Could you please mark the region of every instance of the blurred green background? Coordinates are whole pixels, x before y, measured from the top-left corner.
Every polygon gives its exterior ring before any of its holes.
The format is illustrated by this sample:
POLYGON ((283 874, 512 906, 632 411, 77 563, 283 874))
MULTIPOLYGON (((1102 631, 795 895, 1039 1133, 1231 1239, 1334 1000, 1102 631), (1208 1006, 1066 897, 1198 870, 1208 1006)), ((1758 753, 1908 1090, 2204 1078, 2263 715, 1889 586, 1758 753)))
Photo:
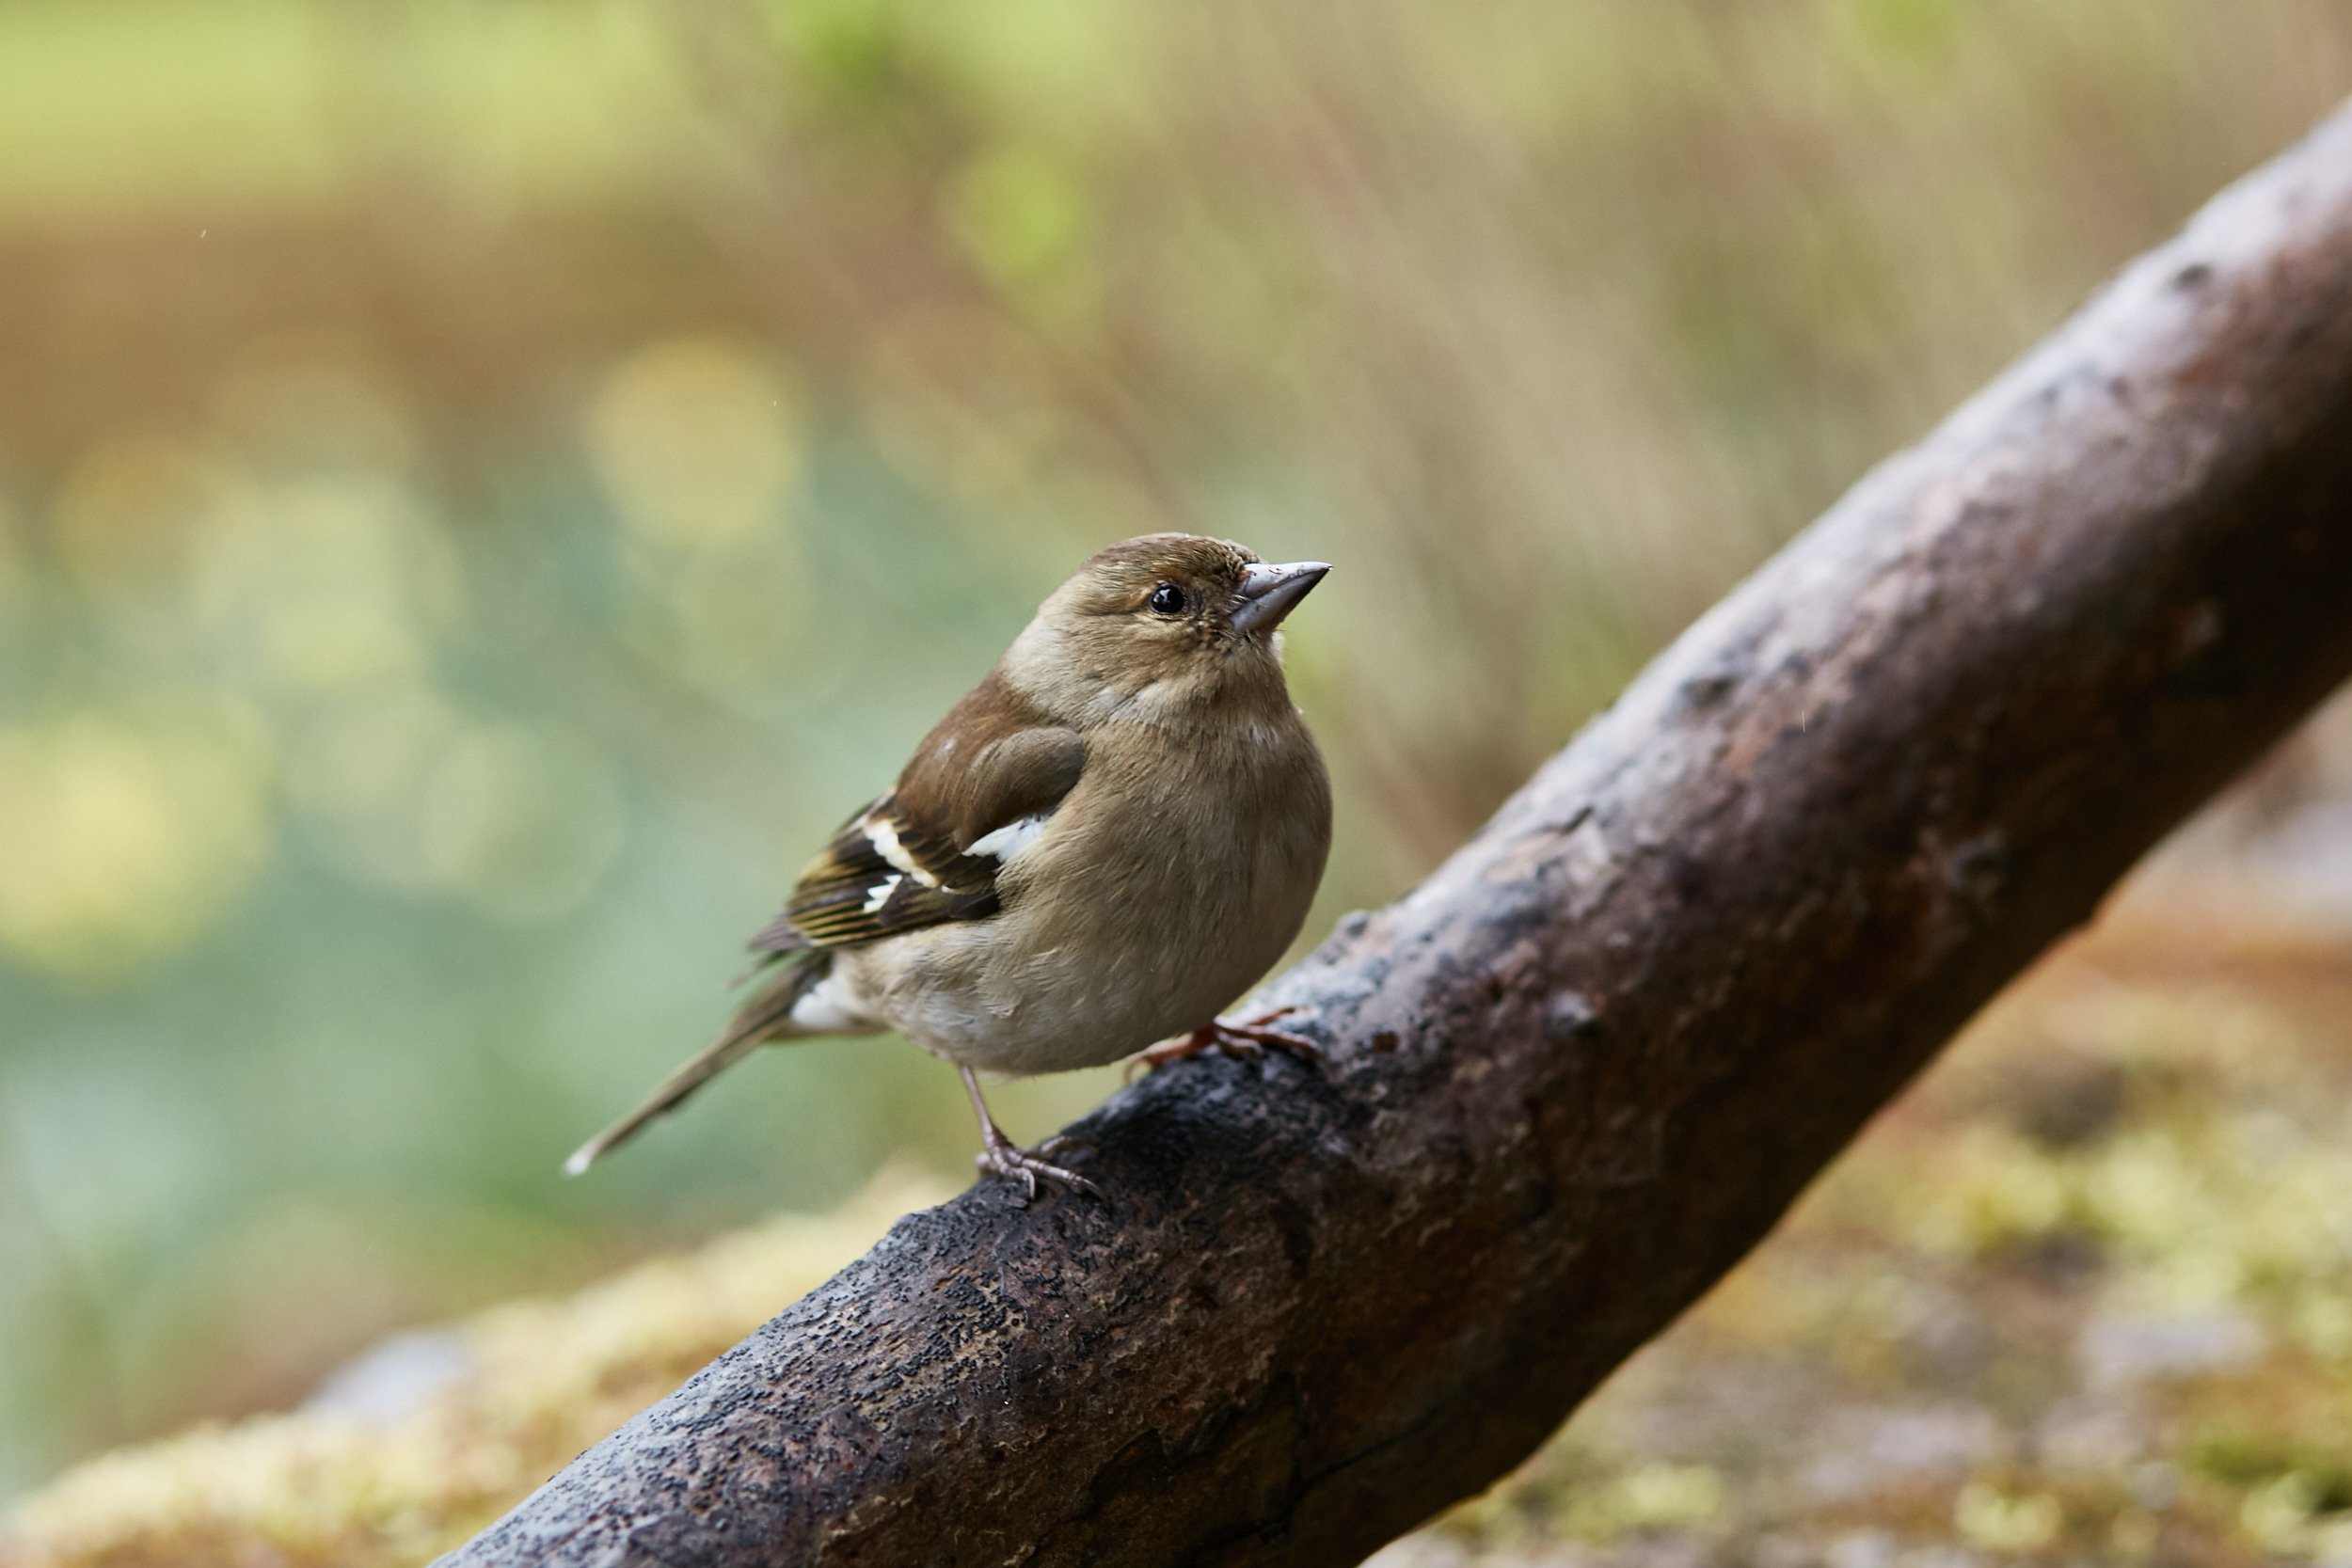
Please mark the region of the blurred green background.
MULTIPOLYGON (((1339 565, 1291 631, 1294 687, 1334 761, 1342 838, 1311 935, 1422 874, 1684 623, 1852 480, 2059 319, 2097 280, 2352 89, 2352 9, 2338 0, 0 0, 0 1496, 89 1450, 206 1416, 282 1404, 375 1336, 779 1208, 835 1202, 893 1154, 961 1172, 975 1140, 953 1074, 897 1042, 830 1042, 771 1054, 583 1182, 556 1176, 560 1157, 716 1027, 740 949, 821 833, 869 795, 1083 554, 1126 533, 1185 527, 1339 565)), ((1111 1071, 1002 1090, 1014 1132, 1041 1134, 1107 1090, 1111 1071)))

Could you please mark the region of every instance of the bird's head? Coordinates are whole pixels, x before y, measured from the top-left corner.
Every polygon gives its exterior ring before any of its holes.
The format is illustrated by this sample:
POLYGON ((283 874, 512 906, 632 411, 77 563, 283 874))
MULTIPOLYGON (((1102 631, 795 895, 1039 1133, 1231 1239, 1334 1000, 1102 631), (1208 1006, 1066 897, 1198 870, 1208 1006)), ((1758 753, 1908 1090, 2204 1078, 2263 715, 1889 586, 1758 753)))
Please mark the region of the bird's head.
POLYGON ((1148 717, 1220 702, 1286 701, 1277 628, 1329 569, 1324 562, 1265 563, 1254 553, 1231 542, 1176 532, 1125 540, 1095 554, 1047 600, 1008 657, 1008 673, 1030 696, 1073 723, 1114 715, 1148 717))

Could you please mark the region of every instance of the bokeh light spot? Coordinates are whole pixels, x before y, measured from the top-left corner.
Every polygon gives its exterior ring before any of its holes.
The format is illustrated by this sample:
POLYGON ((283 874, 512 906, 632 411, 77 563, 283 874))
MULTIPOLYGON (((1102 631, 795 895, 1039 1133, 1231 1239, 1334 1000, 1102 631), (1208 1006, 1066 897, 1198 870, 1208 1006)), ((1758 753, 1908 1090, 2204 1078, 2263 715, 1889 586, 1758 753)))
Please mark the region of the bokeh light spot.
POLYGON ((0 946, 39 968, 76 980, 110 979, 126 974, 193 939, 231 907, 268 852, 266 753, 256 725, 229 717, 143 724, 85 712, 54 726, 0 731, 0 946))
POLYGON ((947 216, 954 233, 982 268, 1001 285, 1019 291, 1038 285, 1074 258, 1089 224, 1087 190, 1066 164, 1033 147, 1003 146, 983 152, 963 170, 956 182, 947 216))
POLYGON ((469 729, 449 747, 425 783, 421 822, 423 861, 443 887, 493 914, 522 921, 557 915, 578 904, 601 877, 620 845, 622 817, 619 793, 602 758, 584 737, 550 725, 507 724, 469 729))
POLYGON ((396 485, 363 473, 292 480, 261 489, 204 538, 205 570, 199 580, 209 618, 232 638, 244 638, 264 670, 290 689, 328 689, 389 676, 413 676, 425 666, 425 632, 447 619, 457 598, 458 567, 445 541, 396 485))
POLYGON ((318 832, 322 847, 340 867, 362 879, 416 893, 453 897, 502 918, 529 921, 557 915, 574 907, 594 888, 616 854, 623 837, 623 802, 612 767, 591 739, 559 724, 468 721, 434 694, 415 689, 391 689, 333 709, 304 732, 289 768, 291 794, 318 832))
POLYGON ((800 468, 802 452, 801 406, 795 390, 771 365, 737 342, 712 336, 661 341, 628 356, 609 375, 591 406, 585 436, 594 470, 628 528, 652 545, 686 548, 726 548, 743 546, 781 522, 780 507, 800 468))

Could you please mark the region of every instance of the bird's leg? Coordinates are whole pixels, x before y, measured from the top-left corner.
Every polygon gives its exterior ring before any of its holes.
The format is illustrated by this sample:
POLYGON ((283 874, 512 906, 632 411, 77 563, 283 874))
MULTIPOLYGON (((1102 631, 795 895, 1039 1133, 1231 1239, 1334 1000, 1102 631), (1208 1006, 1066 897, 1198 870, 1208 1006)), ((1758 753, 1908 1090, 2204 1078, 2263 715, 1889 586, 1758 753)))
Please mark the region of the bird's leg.
POLYGON ((985 1103, 975 1070, 960 1064, 959 1070, 978 1121, 984 1147, 982 1152, 976 1156, 975 1164, 984 1174, 1003 1175, 1022 1183, 1025 1203, 1036 1197, 1041 1178, 1098 1197, 1104 1196, 1097 1185, 1082 1176, 1041 1157, 1080 1141, 1056 1138, 1041 1147, 1040 1155, 1018 1148, 997 1127, 985 1103))
POLYGON ((1309 1067, 1320 1069, 1326 1062, 1323 1051, 1311 1041, 1295 1034, 1269 1027, 1274 1022, 1301 1009, 1287 1005, 1239 1022, 1221 1019, 1140 1053, 1138 1061, 1152 1070, 1189 1057, 1212 1052, 1249 1060, 1259 1059, 1270 1049, 1288 1054, 1309 1067))

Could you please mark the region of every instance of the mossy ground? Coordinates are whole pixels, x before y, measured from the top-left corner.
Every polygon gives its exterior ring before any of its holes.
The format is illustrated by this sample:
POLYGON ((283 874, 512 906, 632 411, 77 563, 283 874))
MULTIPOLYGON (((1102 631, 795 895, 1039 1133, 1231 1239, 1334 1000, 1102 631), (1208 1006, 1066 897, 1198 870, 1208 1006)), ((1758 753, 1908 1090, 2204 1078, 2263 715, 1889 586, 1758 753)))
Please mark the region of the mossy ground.
POLYGON ((1518 1475, 1376 1560, 1380 1568, 1634 1564, 1949 1568, 1994 1562, 2223 1564, 2352 1560, 2352 944, 2161 922, 2131 917, 2063 953, 1998 1006, 1808 1195, 1768 1245, 1622 1372, 1518 1475))
POLYGON ((450 1330, 398 1338, 332 1381, 302 1412, 199 1428, 176 1438, 103 1457, 73 1470, 0 1524, 0 1564, 20 1568, 386 1568, 426 1562, 487 1523, 521 1495, 872 1243, 898 1214, 949 1196, 936 1181, 888 1173, 831 1216, 786 1216, 681 1256, 645 1263, 566 1299, 511 1303, 450 1330))

